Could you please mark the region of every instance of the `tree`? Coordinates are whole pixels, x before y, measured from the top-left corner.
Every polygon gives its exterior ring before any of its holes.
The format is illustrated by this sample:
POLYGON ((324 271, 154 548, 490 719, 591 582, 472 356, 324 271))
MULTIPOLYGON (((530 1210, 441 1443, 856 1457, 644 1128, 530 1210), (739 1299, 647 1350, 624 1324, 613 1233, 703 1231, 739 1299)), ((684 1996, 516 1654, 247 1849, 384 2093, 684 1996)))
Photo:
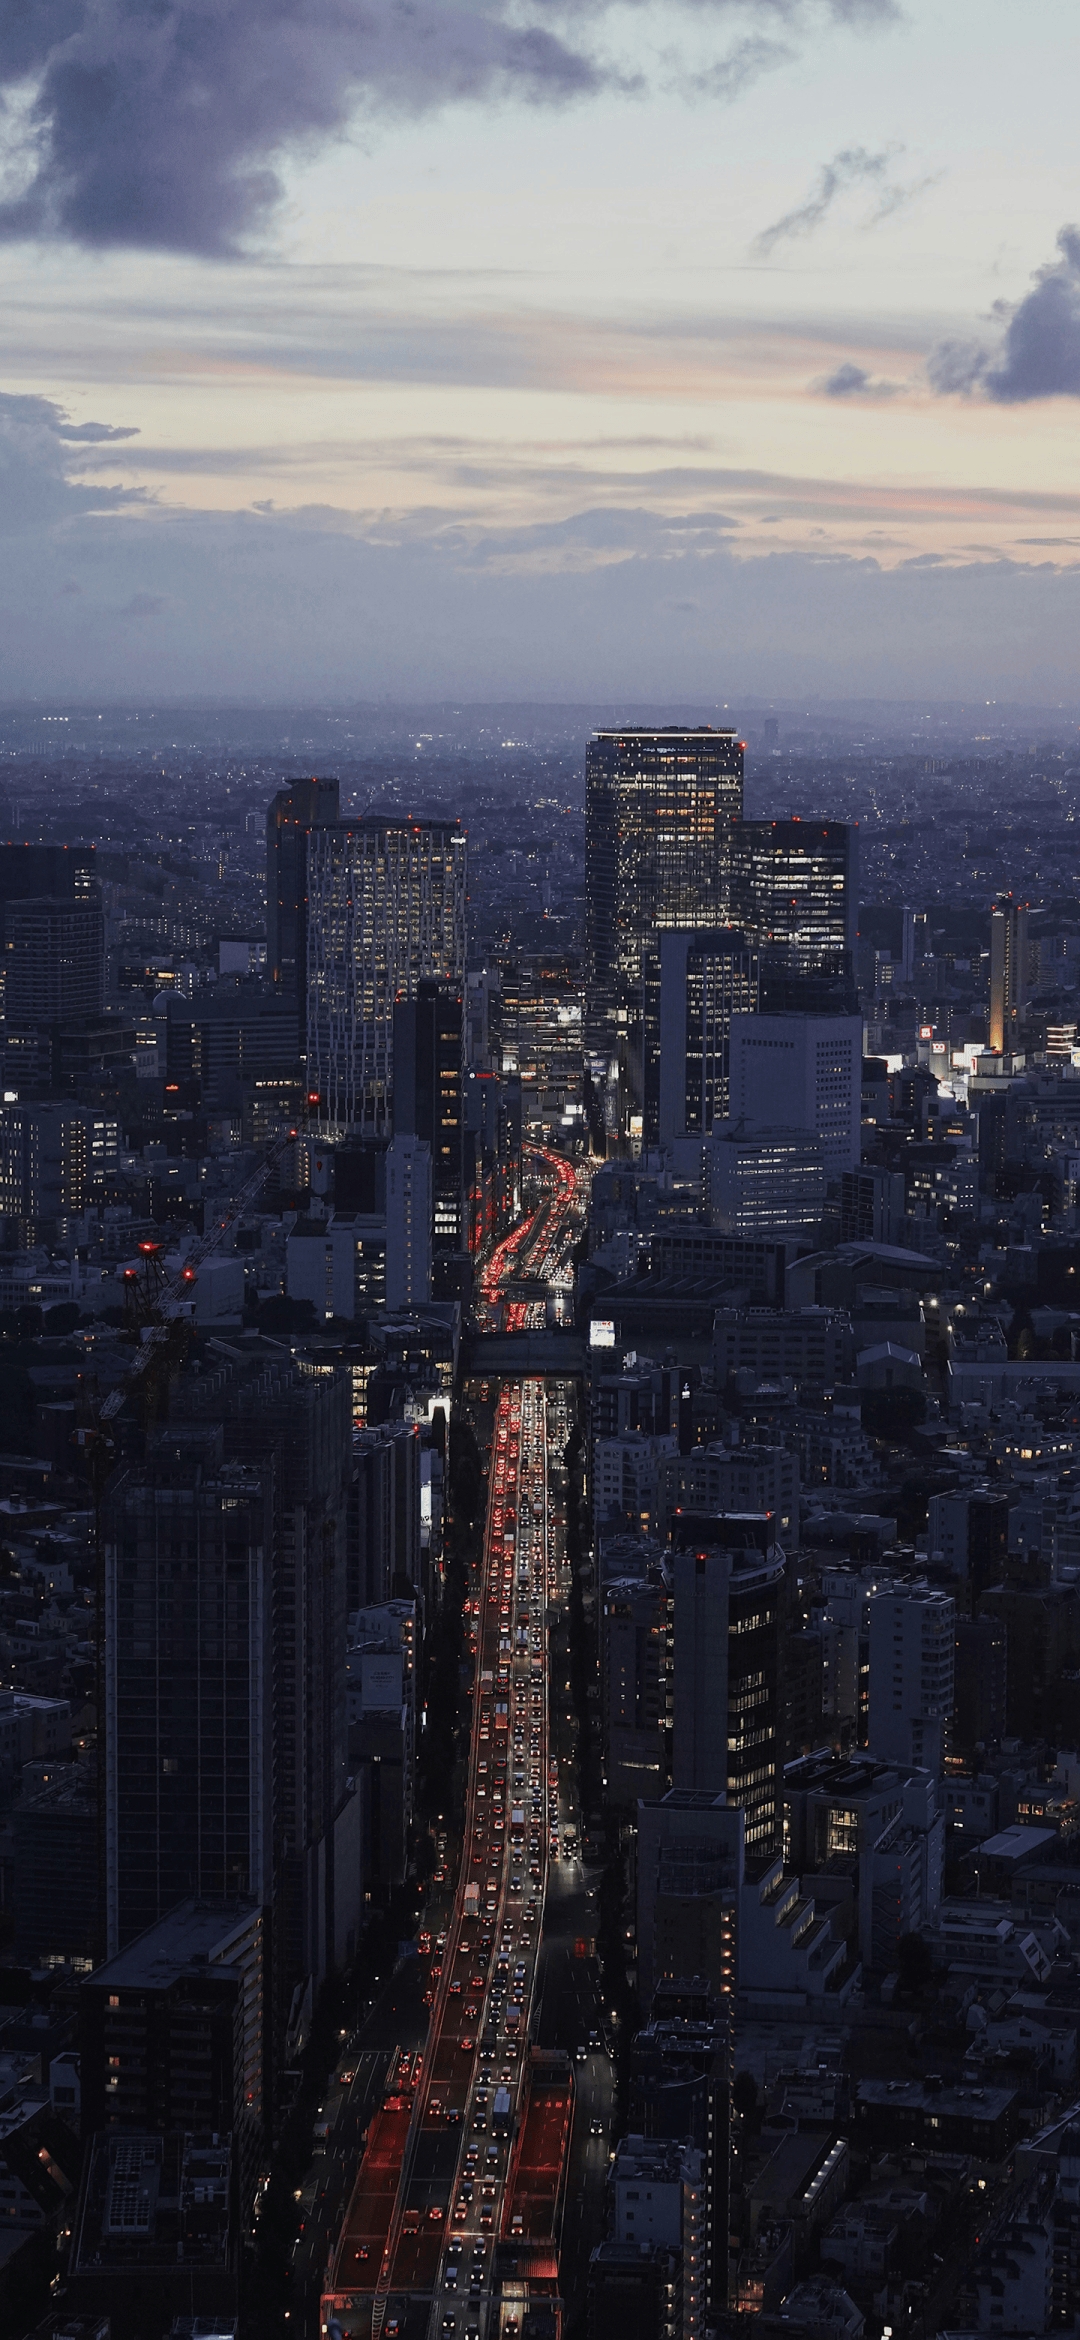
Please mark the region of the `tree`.
POLYGON ((44 1330, 47 1336, 55 1337, 69 1334, 78 1328, 81 1320, 80 1311, 76 1302, 59 1303, 45 1311, 44 1320, 44 1330))
POLYGON ((264 1300, 259 1308, 258 1329, 272 1336, 287 1336, 316 1330, 315 1310, 312 1301, 279 1295, 264 1300))
POLYGON ((932 1978, 934 1971, 932 1954, 922 1935, 916 1932, 910 1932, 901 1937, 898 1947, 898 1965, 902 1989, 914 1995, 920 1995, 932 1978))
POLYGON ((736 2073, 732 2091, 732 2104, 735 2111, 743 2121, 749 2120, 757 2109, 758 2101, 758 2086, 753 2074, 745 2069, 736 2073))

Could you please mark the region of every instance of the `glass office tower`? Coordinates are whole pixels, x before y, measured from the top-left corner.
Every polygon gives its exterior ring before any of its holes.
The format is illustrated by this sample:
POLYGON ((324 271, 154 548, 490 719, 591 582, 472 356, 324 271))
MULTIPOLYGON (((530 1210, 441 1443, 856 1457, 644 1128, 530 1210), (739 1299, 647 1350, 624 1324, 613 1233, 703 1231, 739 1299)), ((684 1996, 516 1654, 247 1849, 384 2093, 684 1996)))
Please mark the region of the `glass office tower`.
POLYGON ((743 745, 731 731, 673 726, 657 730, 598 731, 587 749, 586 1047, 602 1061, 612 1056, 620 1014, 638 1015, 643 954, 655 929, 715 927, 727 920, 731 825, 742 813, 743 745))
POLYGON ((858 824, 791 819, 770 821, 740 821, 733 835, 732 850, 731 914, 753 940, 776 960, 785 959, 794 974, 849 973, 858 933, 858 824))

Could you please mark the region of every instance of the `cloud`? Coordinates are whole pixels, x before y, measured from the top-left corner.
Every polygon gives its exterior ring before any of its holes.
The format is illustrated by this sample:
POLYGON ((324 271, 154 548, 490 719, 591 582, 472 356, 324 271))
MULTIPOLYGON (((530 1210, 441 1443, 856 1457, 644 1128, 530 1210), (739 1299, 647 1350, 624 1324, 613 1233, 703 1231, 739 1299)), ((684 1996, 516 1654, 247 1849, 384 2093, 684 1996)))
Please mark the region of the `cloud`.
POLYGON ((117 614, 122 618, 136 618, 155 617, 163 613, 167 606, 166 598, 162 595, 137 590, 117 614))
POLYGON ((819 172, 812 191, 803 203, 774 222, 759 234, 750 249, 759 257, 769 257, 780 243, 809 235, 823 223, 840 198, 852 188, 869 185, 877 190, 877 199, 863 224, 871 227, 894 215, 941 175, 935 174, 906 183, 890 178, 891 165, 901 149, 890 147, 875 153, 860 147, 841 149, 819 172))
MULTIPOLYGON (((562 104, 608 87, 628 91, 644 86, 637 66, 605 55, 596 38, 608 16, 620 17, 616 0, 548 5, 548 0, 168 0, 10 0, 0 15, 0 102, 6 114, 8 174, 17 184, 0 205, 0 235, 70 239, 91 246, 138 246, 225 256, 264 225, 282 190, 277 165, 285 152, 309 149, 343 132, 359 111, 413 114, 480 99, 562 104)), ((894 20, 892 0, 690 0, 697 25, 740 18, 751 26, 719 60, 688 77, 703 94, 729 98, 759 72, 791 55, 791 40, 812 37, 826 23, 866 30, 894 20)))
MULTIPOLYGON (((715 99, 733 98, 765 72, 790 61, 797 52, 790 42, 777 40, 759 32, 743 36, 724 56, 705 67, 692 77, 691 86, 695 95, 715 99)), ((680 86, 686 86, 680 75, 680 86)))
POLYGON ((880 401, 897 395, 901 386, 882 377, 874 377, 864 368, 851 361, 842 364, 831 374, 815 381, 811 387, 821 394, 834 399, 864 399, 880 401))
POLYGON ((1065 224, 1057 236, 1058 258, 1035 272, 1031 291, 1011 310, 998 303, 995 312, 1004 322, 1003 337, 996 351, 974 342, 948 340, 932 351, 927 369, 932 386, 942 394, 981 391, 991 402, 1017 405, 1055 396, 1080 397, 1080 227, 1065 224))
POLYGON ((84 513, 106 511, 137 499, 137 491, 118 487, 91 487, 72 477, 71 466, 79 460, 71 445, 85 435, 128 438, 132 433, 94 424, 72 428, 63 409, 44 397, 0 393, 0 534, 8 536, 44 528, 84 513))

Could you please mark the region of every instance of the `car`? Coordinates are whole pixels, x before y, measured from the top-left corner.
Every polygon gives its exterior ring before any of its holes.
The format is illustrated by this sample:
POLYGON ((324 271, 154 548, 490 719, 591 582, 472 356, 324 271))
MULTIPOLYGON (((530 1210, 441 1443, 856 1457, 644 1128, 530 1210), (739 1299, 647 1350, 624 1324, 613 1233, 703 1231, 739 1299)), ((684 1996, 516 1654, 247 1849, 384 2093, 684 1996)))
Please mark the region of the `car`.
POLYGON ((456 2317, 453 2313, 447 2313, 443 2315, 442 2324, 442 2331, 445 2333, 455 2333, 457 2328, 456 2317))
POLYGON ((590 2135, 594 2137, 601 2137, 604 2133, 604 2126, 602 2120, 594 2117, 590 2123, 590 2135))

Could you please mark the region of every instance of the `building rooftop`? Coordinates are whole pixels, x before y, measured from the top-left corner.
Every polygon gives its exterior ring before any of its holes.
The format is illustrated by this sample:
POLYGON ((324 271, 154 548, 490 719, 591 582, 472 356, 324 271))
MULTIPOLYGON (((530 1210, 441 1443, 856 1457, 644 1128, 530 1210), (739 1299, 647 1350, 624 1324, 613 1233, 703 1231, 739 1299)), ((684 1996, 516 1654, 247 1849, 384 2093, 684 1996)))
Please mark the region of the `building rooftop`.
POLYGON ((182 2133, 111 2132, 94 2137, 88 2153, 71 2260, 72 2275, 182 2264, 191 2268, 226 2265, 231 2257, 230 2210, 231 2135, 189 2136, 182 2133))
POLYGON ((192 1901, 181 1903, 87 1978, 85 1988, 163 1988, 192 1965, 229 1964, 220 1954, 243 1935, 258 1917, 257 1904, 248 1901, 216 1906, 192 1901))
POLYGON ((859 2104, 892 2106, 901 2109, 920 2109, 931 2105, 936 2113, 952 2117, 968 2117, 990 2121, 998 2120, 1016 2101, 1016 2091, 1002 2088, 965 2086, 935 2088, 920 2080, 870 2080, 856 2082, 856 2098, 859 2104))

